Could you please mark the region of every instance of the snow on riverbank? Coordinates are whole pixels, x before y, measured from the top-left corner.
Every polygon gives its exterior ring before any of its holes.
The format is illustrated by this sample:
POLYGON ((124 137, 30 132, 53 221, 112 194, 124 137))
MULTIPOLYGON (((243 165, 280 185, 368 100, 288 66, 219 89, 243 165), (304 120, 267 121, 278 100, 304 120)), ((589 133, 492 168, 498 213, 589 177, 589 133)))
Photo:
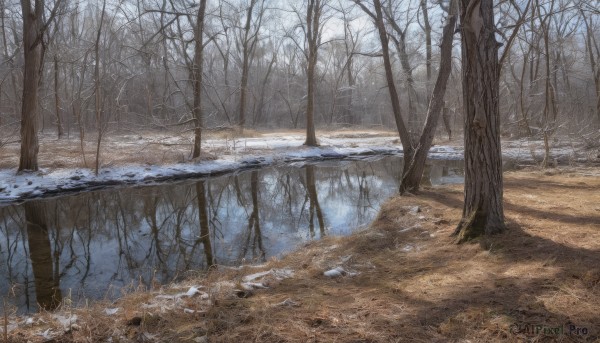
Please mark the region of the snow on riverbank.
MULTIPOLYGON (((394 137, 343 138, 339 137, 322 138, 320 147, 314 148, 303 146, 303 136, 290 135, 274 137, 246 138, 234 140, 207 140, 204 144, 208 151, 218 153, 218 160, 147 166, 143 165, 115 166, 100 169, 99 176, 95 176, 92 170, 81 168, 44 168, 38 172, 17 174, 13 169, 0 169, 0 203, 4 203, 44 196, 123 185, 150 184, 178 179, 225 174, 252 168, 262 167, 282 163, 315 161, 329 159, 357 159, 368 158, 375 155, 402 155, 402 148, 394 137), (223 147, 228 147, 225 153, 223 147)), ((530 142, 511 142, 502 149, 505 158, 522 161, 532 161, 531 149, 537 156, 541 151, 537 143, 533 147, 530 142)), ((464 158, 462 147, 444 146, 435 146, 430 149, 429 158, 456 160, 464 158)), ((553 156, 563 158, 575 155, 574 150, 569 148, 561 148, 553 151, 553 156)))

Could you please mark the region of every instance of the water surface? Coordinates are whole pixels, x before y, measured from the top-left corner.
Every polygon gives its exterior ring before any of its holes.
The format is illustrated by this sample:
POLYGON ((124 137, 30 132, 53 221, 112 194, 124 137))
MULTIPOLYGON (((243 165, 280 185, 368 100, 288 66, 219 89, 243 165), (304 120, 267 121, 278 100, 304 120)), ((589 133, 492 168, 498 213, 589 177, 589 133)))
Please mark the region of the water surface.
MULTIPOLYGON (((214 264, 237 265, 244 263, 258 263, 292 250, 303 242, 329 235, 344 235, 369 224, 378 212, 380 204, 397 191, 402 162, 400 157, 387 156, 358 161, 331 161, 312 164, 294 164, 247 171, 232 175, 153 186, 120 188, 28 201, 22 204, 0 207, 0 291, 20 313, 36 311, 40 307, 53 310, 67 296, 74 304, 80 304, 86 299, 116 298, 129 287, 147 287, 176 280, 190 270, 203 270, 214 264)), ((462 181, 462 161, 429 161, 424 184, 437 185, 462 181)))

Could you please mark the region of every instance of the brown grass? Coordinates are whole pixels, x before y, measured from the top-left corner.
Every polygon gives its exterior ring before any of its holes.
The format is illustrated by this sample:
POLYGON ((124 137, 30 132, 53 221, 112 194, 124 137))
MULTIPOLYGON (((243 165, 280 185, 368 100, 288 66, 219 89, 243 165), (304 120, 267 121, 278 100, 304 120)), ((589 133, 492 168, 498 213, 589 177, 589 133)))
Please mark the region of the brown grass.
MULTIPOLYGON (((60 337, 56 342, 81 342, 102 341, 112 336, 115 342, 145 341, 178 342, 200 342, 206 335, 209 342, 563 342, 599 342, 600 329, 600 179, 597 169, 562 170, 550 174, 532 170, 506 173, 505 182, 505 205, 508 228, 507 233, 482 239, 475 244, 455 245, 449 236, 459 221, 462 205, 462 190, 459 185, 424 190, 419 196, 394 197, 387 202, 370 228, 347 237, 330 237, 309 244, 279 260, 271 262, 261 270, 277 267, 288 267, 296 270, 293 278, 271 283, 269 289, 256 291, 248 299, 231 296, 231 287, 212 294, 209 303, 194 297, 172 310, 143 309, 141 304, 150 302, 154 295, 147 292, 127 296, 115 305, 126 309, 111 318, 99 312, 103 305, 81 310, 77 329, 60 337), (514 324, 524 327, 528 324, 563 328, 565 334, 559 335, 514 332, 514 324), (338 265, 360 274, 332 279, 323 276, 323 272, 338 265), (570 324, 589 330, 587 335, 567 335, 570 324), (141 318, 141 326, 127 326, 126 322, 135 316, 141 318), (288 298, 298 306, 277 306, 288 298), (184 313, 183 308, 201 310, 193 314, 184 313), (413 206, 419 206, 421 212, 411 213, 413 206)), ((241 277, 258 271, 249 267, 239 270, 214 271, 195 281, 210 287, 223 280, 239 281, 241 277)), ((41 341, 31 333, 46 329, 42 324, 11 332, 12 342, 41 341)))

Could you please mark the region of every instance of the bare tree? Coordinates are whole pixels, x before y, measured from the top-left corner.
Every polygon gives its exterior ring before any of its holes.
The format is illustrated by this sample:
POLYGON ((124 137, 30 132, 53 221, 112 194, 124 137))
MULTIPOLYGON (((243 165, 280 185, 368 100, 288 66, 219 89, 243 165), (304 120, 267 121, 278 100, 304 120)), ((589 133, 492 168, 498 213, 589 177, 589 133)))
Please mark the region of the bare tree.
POLYGON ((456 8, 456 0, 451 0, 449 7, 449 12, 443 29, 439 70, 435 85, 431 95, 425 123, 412 155, 405 159, 400 188, 400 193, 410 192, 414 192, 418 191, 428 153, 433 141, 437 124, 445 103, 444 98, 446 92, 447 82, 452 69, 452 46, 454 30, 457 21, 456 8))
POLYGON ((388 35, 386 31, 382 8, 380 0, 373 0, 375 14, 363 3, 359 0, 354 0, 373 20, 378 31, 381 43, 388 88, 392 102, 393 111, 403 148, 404 158, 404 164, 400 189, 400 194, 418 191, 427 155, 432 143, 440 113, 443 107, 447 81, 451 71, 451 64, 453 33, 456 22, 456 15, 452 12, 456 6, 451 3, 450 8, 443 31, 441 50, 440 68, 429 106, 426 122, 418 139, 409 133, 402 117, 399 98, 396 90, 391 62, 388 45, 388 35))

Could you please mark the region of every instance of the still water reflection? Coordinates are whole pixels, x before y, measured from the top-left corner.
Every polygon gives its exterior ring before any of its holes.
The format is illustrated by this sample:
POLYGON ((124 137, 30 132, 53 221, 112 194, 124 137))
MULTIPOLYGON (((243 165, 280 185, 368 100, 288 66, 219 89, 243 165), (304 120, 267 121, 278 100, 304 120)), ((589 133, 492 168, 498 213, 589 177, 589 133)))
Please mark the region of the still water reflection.
MULTIPOLYGON (((387 156, 365 161, 341 161, 304 165, 290 165, 243 172, 238 174, 148 187, 133 187, 92 192, 53 198, 28 201, 23 204, 0 207, 0 291, 21 313, 55 308, 67 294, 73 303, 81 303, 84 299, 115 298, 127 287, 147 286, 175 280, 187 270, 205 269, 215 264, 230 265, 262 261, 294 249, 299 243, 329 235, 343 235, 369 223, 375 216, 382 201, 397 191, 402 161, 399 157, 387 156)), ((461 161, 431 161, 427 169, 425 183, 433 185, 461 181, 461 161)))

